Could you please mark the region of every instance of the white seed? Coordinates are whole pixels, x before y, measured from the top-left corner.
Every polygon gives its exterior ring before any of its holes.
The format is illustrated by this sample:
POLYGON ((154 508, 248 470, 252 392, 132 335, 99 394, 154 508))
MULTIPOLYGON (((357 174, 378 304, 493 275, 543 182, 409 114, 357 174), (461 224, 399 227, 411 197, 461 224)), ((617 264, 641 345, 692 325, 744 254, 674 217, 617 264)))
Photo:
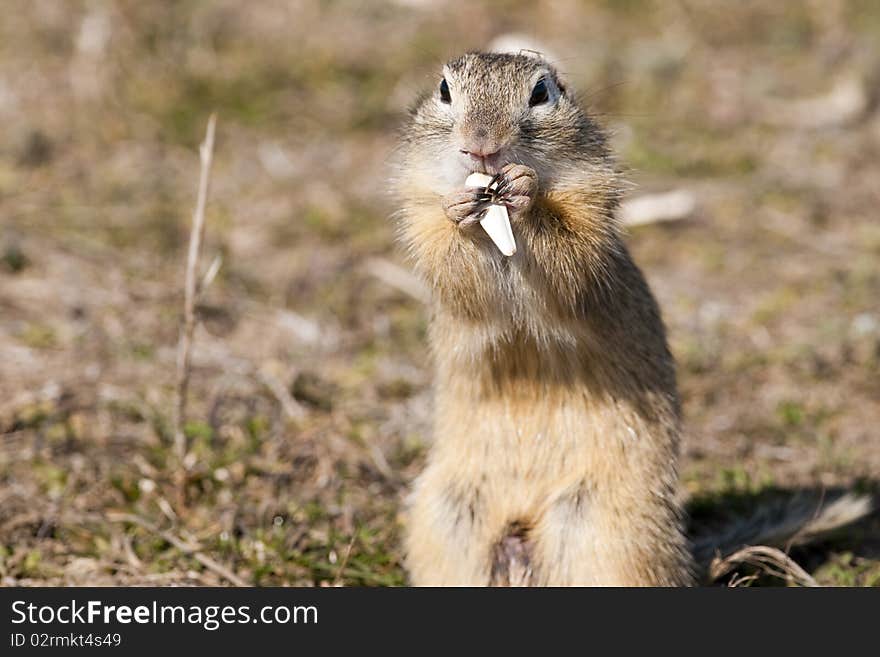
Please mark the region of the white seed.
MULTIPOLYGON (((516 245, 512 231, 507 208, 503 205, 491 204, 479 223, 502 253, 506 256, 511 256, 516 253, 516 245)), ((491 181, 493 177, 480 173, 472 173, 466 178, 465 185, 471 187, 487 187, 491 181)))

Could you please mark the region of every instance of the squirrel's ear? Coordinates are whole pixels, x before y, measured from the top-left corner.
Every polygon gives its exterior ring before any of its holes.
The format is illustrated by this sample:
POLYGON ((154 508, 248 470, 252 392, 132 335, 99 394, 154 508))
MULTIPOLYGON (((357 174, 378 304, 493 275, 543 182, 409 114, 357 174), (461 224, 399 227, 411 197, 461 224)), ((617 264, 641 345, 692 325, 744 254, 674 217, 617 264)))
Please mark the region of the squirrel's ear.
POLYGON ((492 40, 486 50, 490 52, 508 54, 514 54, 531 57, 545 62, 552 59, 551 53, 539 42, 525 35, 513 33, 507 33, 499 36, 492 40))
POLYGON ((547 60, 545 56, 542 52, 536 50, 526 49, 521 49, 516 53, 523 56, 531 57, 537 59, 542 62, 546 62, 547 60))
POLYGON ((555 80, 557 87, 562 95, 565 95, 567 90, 567 85, 565 81, 561 79, 557 71, 555 74, 555 80))

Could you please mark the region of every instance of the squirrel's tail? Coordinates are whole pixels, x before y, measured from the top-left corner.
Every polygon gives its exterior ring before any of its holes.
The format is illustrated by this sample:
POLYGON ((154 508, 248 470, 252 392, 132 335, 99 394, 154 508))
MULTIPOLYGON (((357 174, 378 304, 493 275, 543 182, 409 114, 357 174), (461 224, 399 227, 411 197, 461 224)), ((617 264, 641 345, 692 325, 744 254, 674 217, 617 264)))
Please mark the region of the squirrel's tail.
POLYGON ((692 545, 693 555, 700 573, 705 576, 710 572, 712 561, 721 560, 748 546, 767 546, 786 550, 790 547, 807 544, 823 537, 870 514, 875 506, 870 496, 851 493, 843 493, 821 499, 798 497, 779 504, 765 506, 751 517, 738 522, 716 534, 696 537, 692 545))

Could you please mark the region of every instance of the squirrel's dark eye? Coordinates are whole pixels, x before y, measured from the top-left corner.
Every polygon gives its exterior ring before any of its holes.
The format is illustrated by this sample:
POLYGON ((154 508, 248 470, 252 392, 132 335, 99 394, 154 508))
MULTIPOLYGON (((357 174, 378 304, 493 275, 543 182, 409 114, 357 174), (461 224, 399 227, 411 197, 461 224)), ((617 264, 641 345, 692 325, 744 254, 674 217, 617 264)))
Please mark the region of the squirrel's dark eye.
POLYGON ((451 97, 448 84, 445 78, 441 82, 439 87, 440 93, 440 97, 442 102, 447 104, 451 103, 451 97))
POLYGON ((547 102, 549 98, 549 94, 546 82, 543 78, 537 82, 531 94, 529 101, 529 106, 535 106, 547 102))

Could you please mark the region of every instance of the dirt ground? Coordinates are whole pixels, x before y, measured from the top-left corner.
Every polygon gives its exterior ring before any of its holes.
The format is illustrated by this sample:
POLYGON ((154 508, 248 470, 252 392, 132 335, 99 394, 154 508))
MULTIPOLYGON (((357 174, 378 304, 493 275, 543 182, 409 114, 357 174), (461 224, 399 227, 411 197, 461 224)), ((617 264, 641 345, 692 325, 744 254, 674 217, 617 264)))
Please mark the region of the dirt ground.
MULTIPOLYGON (((434 85, 443 59, 519 32, 545 49, 609 131, 633 186, 632 196, 683 189, 696 198, 697 209, 685 220, 631 228, 628 240, 664 309, 687 415, 682 483, 697 527, 720 525, 772 498, 846 489, 880 493, 880 110, 880 3, 869 1, 758 2, 656 1, 454 3, 435 0, 384 2, 108 2, 21 0, 0 19, 0 576, 3 585, 116 584, 405 585, 400 553, 401 501, 425 459, 431 402, 425 306, 394 243, 386 165, 404 109, 419 90, 434 85), (210 112, 218 112, 218 132, 201 272, 219 257, 220 272, 200 298, 187 426, 186 482, 181 487, 173 450, 176 351, 183 301, 183 269, 199 171, 197 148, 210 112)), ((880 518, 876 515, 828 541, 791 554, 822 585, 880 585, 880 518)))

